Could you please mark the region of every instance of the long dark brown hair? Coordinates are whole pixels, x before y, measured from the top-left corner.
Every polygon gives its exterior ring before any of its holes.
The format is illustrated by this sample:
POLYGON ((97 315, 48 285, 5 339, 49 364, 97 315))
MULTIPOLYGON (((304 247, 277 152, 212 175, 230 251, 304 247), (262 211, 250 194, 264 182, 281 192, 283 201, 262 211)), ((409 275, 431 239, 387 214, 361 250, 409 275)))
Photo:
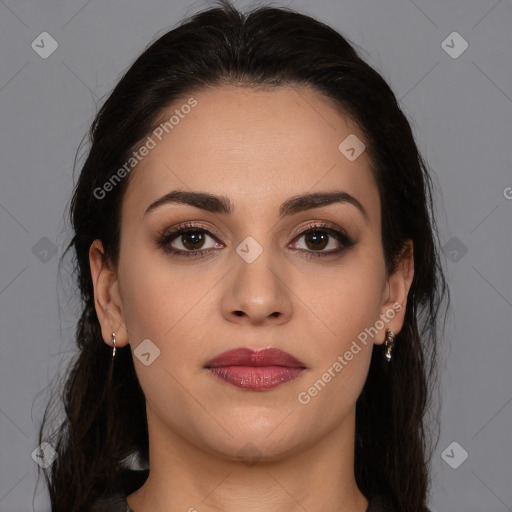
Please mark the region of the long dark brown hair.
POLYGON ((45 473, 53 512, 77 512, 85 510, 95 498, 112 491, 119 470, 128 466, 129 457, 137 456, 142 465, 149 465, 148 434, 144 395, 136 376, 130 348, 119 349, 113 365, 111 350, 103 340, 95 308, 88 254, 92 241, 102 239, 107 259, 115 266, 119 256, 120 208, 128 178, 123 180, 102 199, 97 192, 128 159, 140 142, 150 134, 157 119, 172 102, 207 87, 234 83, 248 87, 309 86, 322 93, 355 122, 364 135, 382 205, 382 241, 387 271, 392 274, 407 238, 414 242, 414 277, 408 296, 404 325, 395 340, 392 363, 385 363, 382 346, 374 346, 368 378, 356 406, 355 478, 360 490, 369 500, 376 494, 385 494, 399 512, 426 511, 429 488, 429 462, 438 439, 439 407, 435 407, 438 376, 438 327, 444 299, 451 302, 439 256, 439 237, 434 215, 432 178, 415 142, 410 125, 391 90, 380 74, 362 60, 352 45, 336 31, 313 18, 285 8, 261 6, 244 14, 225 0, 218 1, 214 7, 197 13, 153 42, 130 67, 96 115, 89 132, 89 147, 69 208, 74 235, 65 253, 72 249, 75 275, 82 303, 75 339, 78 351, 52 398, 64 406, 64 420, 52 431, 50 417, 52 399, 46 408, 38 438, 51 444, 58 456, 45 473))

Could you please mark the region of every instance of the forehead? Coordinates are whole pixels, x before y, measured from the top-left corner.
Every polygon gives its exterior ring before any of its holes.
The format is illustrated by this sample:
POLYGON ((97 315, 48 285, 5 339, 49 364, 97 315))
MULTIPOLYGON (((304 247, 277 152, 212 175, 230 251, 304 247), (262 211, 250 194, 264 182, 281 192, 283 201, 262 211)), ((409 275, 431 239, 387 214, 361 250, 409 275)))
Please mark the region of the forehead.
POLYGON ((123 209, 140 217, 149 204, 163 194, 175 189, 203 191, 230 197, 237 211, 262 207, 275 201, 275 207, 291 195, 318 191, 343 190, 357 197, 372 218, 377 219, 379 204, 378 191, 371 172, 369 156, 364 151, 354 160, 350 160, 340 149, 340 144, 349 137, 364 141, 364 137, 354 123, 339 111, 330 100, 317 91, 304 87, 279 87, 263 90, 228 85, 220 87, 209 88, 177 100, 159 116, 152 133, 148 134, 152 141, 151 148, 133 170, 123 203, 123 209))

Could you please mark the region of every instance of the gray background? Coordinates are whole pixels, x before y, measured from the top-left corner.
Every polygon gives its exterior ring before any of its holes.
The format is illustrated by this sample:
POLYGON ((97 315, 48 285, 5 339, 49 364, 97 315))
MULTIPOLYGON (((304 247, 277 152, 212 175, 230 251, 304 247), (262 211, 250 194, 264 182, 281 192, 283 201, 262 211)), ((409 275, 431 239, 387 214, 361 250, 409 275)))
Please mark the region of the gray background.
MULTIPOLYGON (((511 376, 512 246, 512 2, 508 0, 343 0, 295 0, 284 4, 331 24, 364 50, 361 56, 380 71, 393 88, 411 122, 420 147, 438 181, 438 212, 445 262, 453 303, 443 345, 441 438, 432 463, 434 481, 430 505, 434 511, 497 512, 512 510, 512 381, 511 376), (461 41, 447 37, 456 30, 470 46, 456 59, 444 50, 460 53, 461 41), (469 456, 461 465, 463 449, 469 456)), ((0 263, 0 441, 0 512, 50 510, 42 479, 36 488, 37 466, 31 455, 37 447, 37 433, 52 376, 63 369, 75 350, 73 334, 77 306, 69 274, 57 275, 58 259, 71 235, 63 215, 72 188, 74 154, 102 100, 134 59, 154 37, 206 4, 202 2, 152 0, 143 2, 111 0, 25 1, 0 1, 0 263), (44 60, 31 46, 33 40, 42 47, 40 33, 47 32, 59 43, 56 51, 44 60)))

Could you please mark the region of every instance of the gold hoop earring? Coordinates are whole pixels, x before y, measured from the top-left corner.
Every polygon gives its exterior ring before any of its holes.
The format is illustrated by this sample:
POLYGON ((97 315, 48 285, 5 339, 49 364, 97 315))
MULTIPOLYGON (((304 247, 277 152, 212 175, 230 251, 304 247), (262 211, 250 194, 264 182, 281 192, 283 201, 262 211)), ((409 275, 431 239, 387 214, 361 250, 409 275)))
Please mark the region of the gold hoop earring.
POLYGON ((385 345, 387 348, 385 355, 386 359, 388 363, 390 362, 392 357, 391 353, 394 345, 394 339, 396 335, 392 330, 387 330, 386 333, 385 345))

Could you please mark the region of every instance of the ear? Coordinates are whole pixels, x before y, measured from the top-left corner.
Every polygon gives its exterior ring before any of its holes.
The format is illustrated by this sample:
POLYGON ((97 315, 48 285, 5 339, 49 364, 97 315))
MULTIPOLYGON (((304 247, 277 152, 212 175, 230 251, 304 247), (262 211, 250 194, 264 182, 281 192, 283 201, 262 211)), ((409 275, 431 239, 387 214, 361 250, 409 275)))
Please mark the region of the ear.
POLYGON ((105 255, 103 245, 100 239, 96 239, 91 245, 89 252, 89 259, 92 279, 94 290, 94 300, 96 312, 101 326, 102 335, 103 339, 109 346, 113 346, 112 341, 112 333, 115 332, 116 336, 116 347, 124 346, 128 343, 128 339, 121 298, 119 290, 119 285, 116 271, 112 268, 105 255))
POLYGON ((384 321, 384 326, 375 338, 375 344, 379 345, 384 343, 386 335, 388 329, 398 334, 402 328, 404 321, 408 294, 414 275, 414 263, 413 252, 414 250, 412 240, 407 240, 404 244, 395 272, 388 276, 383 296, 383 300, 380 319, 384 321))

